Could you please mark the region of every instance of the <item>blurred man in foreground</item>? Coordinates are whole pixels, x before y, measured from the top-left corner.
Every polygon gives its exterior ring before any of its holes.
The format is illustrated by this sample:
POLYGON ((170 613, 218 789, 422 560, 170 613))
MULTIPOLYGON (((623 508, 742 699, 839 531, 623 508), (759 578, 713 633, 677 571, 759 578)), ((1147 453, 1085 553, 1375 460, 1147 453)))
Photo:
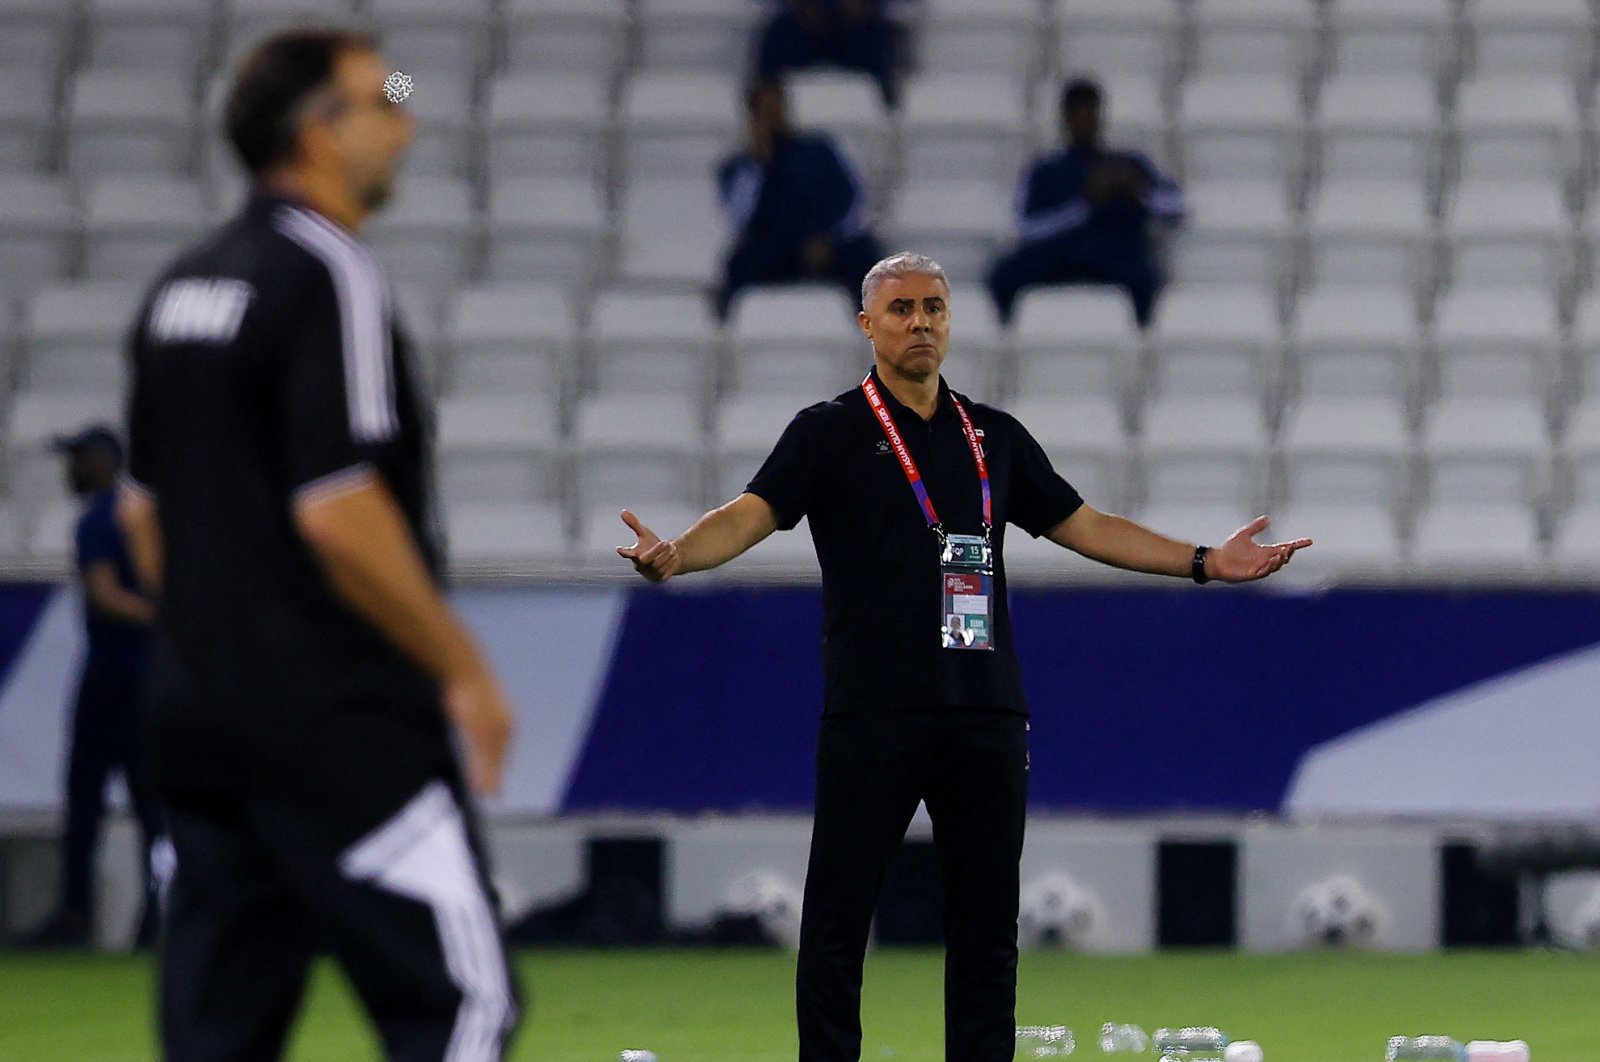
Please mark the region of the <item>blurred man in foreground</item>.
POLYGON ((142 577, 163 589, 151 670, 150 761, 176 857, 162 951, 162 1038, 168 1059, 265 1059, 280 1055, 316 949, 331 947, 373 1021, 389 1058, 499 1059, 517 1009, 468 794, 498 790, 513 713, 481 652, 440 595, 441 552, 433 535, 431 420, 380 268, 356 232, 386 201, 414 126, 409 114, 384 95, 388 71, 370 37, 334 29, 305 29, 269 36, 242 59, 226 108, 226 133, 254 184, 244 212, 179 257, 154 284, 131 337, 130 466, 122 514, 142 577))

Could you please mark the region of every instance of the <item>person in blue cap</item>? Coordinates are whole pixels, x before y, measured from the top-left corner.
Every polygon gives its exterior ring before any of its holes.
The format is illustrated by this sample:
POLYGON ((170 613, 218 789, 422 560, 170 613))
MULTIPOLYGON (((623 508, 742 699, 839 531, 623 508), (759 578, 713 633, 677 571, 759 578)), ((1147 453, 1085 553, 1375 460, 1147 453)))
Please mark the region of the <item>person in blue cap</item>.
POLYGON ((98 423, 55 441, 55 448, 66 457, 69 489, 86 503, 75 530, 76 564, 84 598, 86 650, 73 716, 66 782, 67 810, 63 847, 64 870, 59 908, 45 925, 21 941, 24 945, 71 947, 90 943, 93 858, 106 808, 105 787, 113 772, 121 772, 141 826, 144 852, 157 833, 138 763, 138 727, 154 603, 141 592, 115 514, 116 480, 123 463, 123 445, 113 430, 98 423))

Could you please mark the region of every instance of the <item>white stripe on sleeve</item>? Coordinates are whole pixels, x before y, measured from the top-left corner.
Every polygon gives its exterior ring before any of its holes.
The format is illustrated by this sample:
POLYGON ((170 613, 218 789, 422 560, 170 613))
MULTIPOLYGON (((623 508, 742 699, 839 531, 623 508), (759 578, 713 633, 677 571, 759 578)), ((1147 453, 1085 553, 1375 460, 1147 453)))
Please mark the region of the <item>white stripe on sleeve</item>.
POLYGON ((359 442, 379 442, 391 438, 398 429, 393 373, 393 363, 386 284, 375 260, 362 245, 327 222, 306 211, 285 206, 276 217, 277 228, 325 263, 333 281, 339 305, 348 415, 352 437, 359 442))

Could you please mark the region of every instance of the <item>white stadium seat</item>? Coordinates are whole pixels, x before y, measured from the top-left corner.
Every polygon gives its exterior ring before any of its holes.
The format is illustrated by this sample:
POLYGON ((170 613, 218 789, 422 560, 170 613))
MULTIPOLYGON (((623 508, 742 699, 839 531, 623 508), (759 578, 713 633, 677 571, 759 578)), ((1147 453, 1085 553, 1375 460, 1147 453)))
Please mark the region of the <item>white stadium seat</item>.
POLYGON ((789 108, 793 123, 798 129, 829 134, 837 140, 847 158, 869 174, 882 174, 890 169, 895 158, 893 117, 884 101, 877 84, 869 75, 855 71, 816 69, 795 71, 786 78, 789 108))
POLYGON ((508 69, 535 71, 565 70, 578 71, 610 71, 618 64, 623 54, 630 5, 627 0, 509 0, 506 6, 504 47, 508 69))
POLYGON ((1182 227, 1174 240, 1173 273, 1177 280, 1187 283, 1238 282, 1253 283, 1267 290, 1290 273, 1290 242, 1294 232, 1287 189, 1277 182, 1215 181, 1190 183, 1184 190, 1185 215, 1182 227))
POLYGON ((1420 512, 1411 545, 1410 559, 1413 570, 1445 577, 1464 575, 1510 577, 1524 576, 1538 565, 1542 548, 1535 513, 1524 504, 1465 504, 1444 502, 1428 505, 1420 512))
POLYGON ((418 176, 470 177, 474 175, 477 149, 477 124, 474 117, 470 87, 458 79, 434 78, 412 93, 405 102, 415 119, 415 137, 406 154, 403 182, 418 176))
POLYGON ((1002 326, 989 292, 980 285, 953 281, 949 302, 953 332, 951 356, 941 371, 954 388, 981 401, 995 402, 1011 396, 1015 388, 1015 369, 1011 334, 1002 326))
POLYGON ((1455 56, 1457 49, 1453 0, 1407 0, 1402 4, 1391 0, 1331 0, 1327 14, 1332 68, 1341 75, 1410 75, 1439 76, 1455 56))
POLYGON ((75 7, 57 0, 8 0, 0 9, 0 71, 22 83, 30 83, 43 87, 53 82, 69 46, 74 22, 75 7))
POLYGON ((1434 221, 1430 213, 1425 185, 1418 181, 1353 181, 1327 182, 1312 196, 1305 218, 1312 277, 1319 283, 1383 283, 1417 290, 1430 284, 1432 275, 1434 221))
POLYGON ((1423 342, 1417 302, 1413 294, 1386 286, 1320 285, 1299 296, 1289 328, 1290 370, 1295 389, 1301 397, 1323 395, 1381 395, 1405 397, 1415 383, 1423 342))
POLYGON ((1314 0, 1193 0, 1192 12, 1197 68, 1200 72, 1258 73, 1298 84, 1315 56, 1319 10, 1314 0))
POLYGON ((1010 187, 993 178, 950 179, 910 177, 897 195, 885 229, 888 240, 897 246, 912 247, 938 260, 953 282, 981 282, 1002 241, 1013 227, 1010 187))
POLYGON ((70 136, 69 167, 78 178, 139 174, 175 177, 191 171, 193 163, 194 104, 183 84, 158 73, 83 73, 73 82, 67 106, 67 119, 70 136))
POLYGON ((29 389, 44 393, 121 393, 126 356, 125 345, 146 287, 143 282, 59 284, 40 290, 29 303, 24 337, 27 370, 25 376, 29 389))
POLYGON ((1092 506, 1103 511, 1120 511, 1128 499, 1126 463, 1133 443, 1125 428, 1121 408, 1109 398, 1100 396, 1020 396, 1008 409, 1044 449, 1057 471, 1064 476, 1092 506))
POLYGON ((707 180, 717 163, 736 147, 743 113, 743 96, 737 81, 721 72, 676 72, 636 73, 625 87, 620 111, 629 177, 690 177, 707 180))
POLYGON ((720 280, 721 259, 729 238, 728 226, 720 212, 713 180, 704 175, 698 178, 678 178, 631 181, 620 210, 620 246, 617 258, 617 277, 628 284, 657 286, 667 290, 702 293, 720 280))
POLYGON ((477 72, 489 66, 490 33, 498 5, 489 0, 364 0, 364 14, 381 33, 383 54, 398 70, 413 75, 418 95, 427 92, 433 83, 453 79, 469 83, 477 72))
POLYGON ((796 414, 818 399, 814 394, 783 396, 758 395, 731 398, 719 404, 713 413, 711 431, 713 462, 710 504, 720 504, 737 496, 751 480, 796 414))
POLYGON ((447 556, 453 568, 492 571, 498 568, 564 567, 573 549, 567 530, 565 514, 558 506, 546 503, 491 503, 456 503, 445 508, 447 556))
POLYGON ((86 194, 85 239, 85 276, 94 280, 124 280, 149 282, 189 242, 199 236, 208 216, 199 187, 191 183, 154 178, 106 178, 90 185, 86 194))
POLYGON ((1587 0, 1465 0, 1462 19, 1468 34, 1468 63, 1477 74, 1533 70, 1558 72, 1574 80, 1589 75, 1588 65, 1593 45, 1593 14, 1587 0))
POLYGON ((1546 288, 1473 288, 1463 287, 1451 290, 1437 306, 1434 339, 1438 350, 1437 389, 1443 395, 1473 397, 1503 396, 1541 401, 1552 383, 1561 330, 1557 302, 1546 288))
POLYGON ((465 394, 492 395, 508 392, 553 395, 560 393, 565 369, 572 358, 577 329, 568 293, 553 286, 505 282, 464 288, 452 301, 446 316, 445 341, 451 350, 451 389, 465 394))
POLYGON ((750 52, 755 28, 763 10, 761 5, 740 0, 639 0, 636 15, 641 65, 648 70, 672 69, 725 72, 730 69, 743 70, 750 52))
POLYGON ((486 276, 493 280, 532 280, 562 283, 577 289, 588 288, 604 264, 611 220, 593 183, 580 178, 499 179, 491 188, 485 232, 487 242, 486 276))
POLYGON ((1449 200, 1443 224, 1451 281, 1460 284, 1561 287, 1568 275, 1574 250, 1571 238, 1571 224, 1560 186, 1548 179, 1486 180, 1465 181, 1449 200))
POLYGON ((816 285, 748 288, 733 304, 729 322, 729 388, 740 393, 792 393, 810 388, 817 396, 832 396, 858 382, 870 359, 867 344, 855 321, 856 303, 836 287, 816 285))
POLYGON ((1158 388, 1175 399, 1185 395, 1225 395, 1260 401, 1277 379, 1281 366, 1282 342, 1276 307, 1267 290, 1246 285, 1188 284, 1170 288, 1157 311, 1152 337, 1158 388))
POLYGON ((1159 90, 1167 87, 1178 65, 1182 6, 1174 0, 1062 0, 1056 5, 1058 26, 1055 74, 1060 78, 1082 75, 1110 78, 1114 75, 1151 84, 1159 90))
POLYGON ((1443 119, 1436 82, 1422 73, 1373 75, 1358 72, 1332 77, 1321 90, 1311 119, 1316 153, 1323 181, 1337 181, 1354 179, 1405 180, 1429 188, 1436 180, 1441 160, 1443 119))
POLYGON ((367 225, 362 234, 388 275, 400 280, 447 284, 461 282, 474 267, 479 223, 473 203, 473 189, 468 182, 447 177, 416 177, 399 181, 394 201, 367 225))
POLYGON ((712 392, 718 365, 719 333, 708 299, 701 295, 652 293, 647 291, 609 290, 598 296, 592 308, 589 372, 582 384, 607 392, 657 393, 701 401, 712 392))
POLYGON ((190 0, 90 0, 85 5, 85 66, 102 70, 143 70, 177 72, 190 81, 198 75, 200 64, 207 60, 214 28, 209 4, 197 4, 190 0))
POLYGON ((1193 78, 1185 83, 1179 97, 1176 129, 1181 145, 1184 177, 1189 180, 1230 179, 1271 179, 1287 185, 1298 180, 1304 163, 1303 138, 1304 109, 1300 85, 1286 78, 1221 73, 1193 78))
POLYGON ((651 503, 695 506, 701 504, 704 434, 699 402, 668 396, 610 392, 581 400, 577 410, 572 443, 577 464, 576 493, 585 513, 651 503))
POLYGON ((32 174, 49 158, 55 124, 51 82, 11 66, 0 67, 0 172, 14 174, 32 174))
POLYGON ((901 112, 903 167, 907 174, 936 175, 941 178, 978 178, 1008 181, 1014 180, 1031 132, 1022 90, 1024 81, 970 74, 950 74, 936 70, 911 80, 905 91, 901 112))
POLYGON ((1034 0, 928 0, 923 6, 919 37, 919 56, 922 69, 947 73, 984 73, 994 76, 997 71, 1008 71, 1029 78, 1044 58, 1040 44, 1047 39, 1044 8, 1034 0))
POLYGON ((11 176, 0 174, 0 298, 19 295, 61 279, 69 266, 77 229, 75 221, 76 208, 69 183, 61 180, 31 176, 11 176))
POLYGON ((1120 404, 1137 380, 1143 346, 1128 297, 1120 290, 1102 286, 1072 285, 1026 289, 1019 300, 1014 326, 1017 366, 1017 386, 1019 395, 1106 399, 1120 404))
POLYGON ((608 82, 589 73, 543 72, 502 77, 489 86, 485 123, 486 164, 492 177, 573 177, 599 182, 605 175, 611 125, 608 82))
POLYGON ((1374 397, 1365 399, 1327 399, 1302 403, 1287 415, 1282 441, 1283 497, 1285 505, 1300 509, 1342 506, 1376 507, 1392 517, 1406 506, 1411 494, 1411 439, 1401 402, 1374 397))
POLYGON ((1460 142, 1459 168, 1465 179, 1505 178, 1514 179, 1540 178, 1553 182, 1563 179, 1576 161, 1580 117, 1577 96, 1571 79, 1548 75, 1524 75, 1512 77, 1477 77, 1461 85, 1452 119, 1460 142))

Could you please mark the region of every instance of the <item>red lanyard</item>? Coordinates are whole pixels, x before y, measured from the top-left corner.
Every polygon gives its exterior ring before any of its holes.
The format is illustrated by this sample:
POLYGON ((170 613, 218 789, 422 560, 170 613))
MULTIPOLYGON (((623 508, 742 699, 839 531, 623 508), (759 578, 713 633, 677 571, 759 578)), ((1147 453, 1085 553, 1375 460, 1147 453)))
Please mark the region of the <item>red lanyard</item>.
MULTIPOLYGON (((943 528, 916 464, 903 440, 891 413, 882 398, 871 373, 864 378, 861 387, 883 431, 900 462, 903 471, 923 511, 929 526, 942 534, 943 528)), ((985 533, 992 529, 992 498, 985 454, 969 416, 959 399, 951 391, 950 400, 962 423, 963 430, 976 464, 982 492, 985 533)))

